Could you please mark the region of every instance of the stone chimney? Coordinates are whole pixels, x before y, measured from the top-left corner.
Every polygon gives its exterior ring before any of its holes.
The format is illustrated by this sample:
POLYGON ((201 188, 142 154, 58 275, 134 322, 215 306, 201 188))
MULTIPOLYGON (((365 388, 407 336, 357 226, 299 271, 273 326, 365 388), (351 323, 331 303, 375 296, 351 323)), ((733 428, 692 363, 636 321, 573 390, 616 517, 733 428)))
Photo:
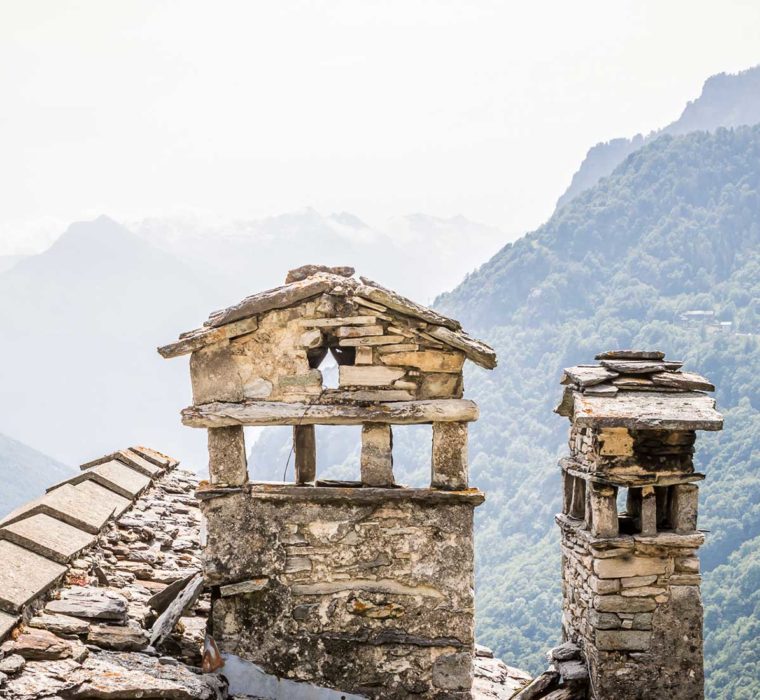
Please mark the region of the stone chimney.
POLYGON ((497 363, 492 349, 465 334, 459 324, 365 279, 353 280, 353 270, 310 267, 291 272, 286 285, 247 298, 232 308, 212 314, 203 328, 183 334, 178 341, 159 350, 166 358, 190 353, 194 404, 182 413, 186 425, 208 429, 210 483, 199 491, 208 536, 204 554, 204 578, 213 591, 208 660, 229 678, 231 692, 261 697, 470 699, 474 653, 473 512, 485 496, 468 485, 467 424, 479 416, 476 404, 463 399, 462 365, 467 358, 488 369, 497 363), (292 425, 294 482, 278 483, 249 481, 243 426, 292 425), (317 478, 317 425, 361 425, 361 480, 347 483, 317 478), (431 424, 431 486, 409 489, 396 483, 393 468, 393 425, 431 424), (339 388, 325 388, 319 366, 329 352, 339 364, 339 388))
POLYGON ((597 355, 598 365, 583 365, 565 370, 562 383, 567 387, 557 412, 571 420, 570 455, 560 461, 564 492, 562 513, 557 516, 562 542, 563 633, 566 639, 580 645, 588 665, 591 697, 597 700, 695 700, 704 696, 701 582, 698 553, 705 535, 697 529, 698 484, 705 476, 694 471, 693 456, 696 430, 721 430, 723 421, 706 392, 715 388, 701 376, 681 371, 681 363, 666 361, 662 352, 616 351, 597 355))

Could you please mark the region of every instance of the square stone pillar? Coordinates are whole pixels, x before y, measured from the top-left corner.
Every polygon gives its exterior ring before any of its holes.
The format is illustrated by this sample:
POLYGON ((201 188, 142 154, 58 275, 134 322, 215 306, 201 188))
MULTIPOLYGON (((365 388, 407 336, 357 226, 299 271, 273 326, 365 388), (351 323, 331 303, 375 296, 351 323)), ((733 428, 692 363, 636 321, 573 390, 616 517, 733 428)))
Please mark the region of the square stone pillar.
POLYGON ((468 458, 467 454, 468 434, 468 428, 466 423, 433 422, 432 467, 431 484, 432 488, 447 490, 464 490, 468 488, 468 458))
POLYGON ((211 483, 230 486, 240 486, 248 482, 247 461, 244 431, 243 426, 229 426, 231 427, 209 428, 208 435, 209 471, 211 483))
POLYGON ((315 481, 316 477, 316 450, 315 429, 315 425, 299 425, 293 427, 293 435, 295 458, 295 480, 297 484, 304 484, 315 481))
POLYGON ((388 487, 394 485, 392 448, 393 444, 392 429, 389 424, 379 423, 365 423, 362 427, 361 472, 362 485, 374 487, 388 487))
POLYGON ((671 487, 669 503, 669 521, 673 530, 680 533, 685 533, 694 531, 697 527, 698 501, 698 487, 694 484, 679 484, 671 487))

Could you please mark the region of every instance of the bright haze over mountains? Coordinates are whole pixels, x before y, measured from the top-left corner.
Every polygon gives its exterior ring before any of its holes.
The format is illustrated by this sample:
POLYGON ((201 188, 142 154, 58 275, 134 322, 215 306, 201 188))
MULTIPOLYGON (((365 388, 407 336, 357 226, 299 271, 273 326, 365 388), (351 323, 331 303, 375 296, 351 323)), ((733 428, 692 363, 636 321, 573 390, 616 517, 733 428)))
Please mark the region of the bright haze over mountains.
POLYGON ((348 210, 376 230, 386 230, 384 221, 417 212, 446 219, 460 215, 502 231, 503 242, 543 223, 590 145, 614 137, 648 132, 674 120, 708 75, 742 69, 757 63, 760 43, 760 5, 742 0, 587 0, 581 3, 546 0, 534 2, 395 0, 380 2, 283 0, 279 2, 133 0, 129 2, 35 0, 0 3, 0 92, 2 96, 0 254, 39 252, 72 222, 107 214, 122 222, 200 212, 218 220, 258 220, 311 207, 325 215, 348 210))

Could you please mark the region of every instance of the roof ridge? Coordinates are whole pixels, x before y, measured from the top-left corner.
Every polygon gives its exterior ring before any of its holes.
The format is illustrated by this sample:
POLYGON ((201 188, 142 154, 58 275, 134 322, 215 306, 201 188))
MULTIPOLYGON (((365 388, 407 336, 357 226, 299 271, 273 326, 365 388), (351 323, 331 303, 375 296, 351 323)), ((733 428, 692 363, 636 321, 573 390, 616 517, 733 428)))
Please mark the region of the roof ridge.
POLYGON ((48 488, 45 494, 19 507, 0 520, 0 548, 5 564, 0 571, 0 642, 9 635, 30 605, 59 584, 71 567, 71 562, 96 543, 98 536, 107 525, 131 510, 141 495, 161 477, 175 469, 180 462, 155 450, 143 447, 132 447, 108 454, 82 465, 80 473, 48 488))

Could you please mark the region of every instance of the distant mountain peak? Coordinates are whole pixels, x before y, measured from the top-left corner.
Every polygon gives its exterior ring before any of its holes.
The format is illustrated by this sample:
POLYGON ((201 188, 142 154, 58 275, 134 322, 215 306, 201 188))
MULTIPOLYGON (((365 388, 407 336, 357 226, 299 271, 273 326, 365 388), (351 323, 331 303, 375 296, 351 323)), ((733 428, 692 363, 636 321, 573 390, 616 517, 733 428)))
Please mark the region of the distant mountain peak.
POLYGON ((570 186, 556 203, 558 209, 611 173, 624 159, 647 143, 664 134, 681 135, 695 131, 712 131, 720 127, 735 127, 760 123, 760 64, 735 74, 721 73, 709 77, 705 82, 699 97, 687 103, 679 118, 662 129, 653 132, 645 137, 639 134, 631 138, 619 138, 597 144, 589 150, 577 172, 573 176, 570 186))

